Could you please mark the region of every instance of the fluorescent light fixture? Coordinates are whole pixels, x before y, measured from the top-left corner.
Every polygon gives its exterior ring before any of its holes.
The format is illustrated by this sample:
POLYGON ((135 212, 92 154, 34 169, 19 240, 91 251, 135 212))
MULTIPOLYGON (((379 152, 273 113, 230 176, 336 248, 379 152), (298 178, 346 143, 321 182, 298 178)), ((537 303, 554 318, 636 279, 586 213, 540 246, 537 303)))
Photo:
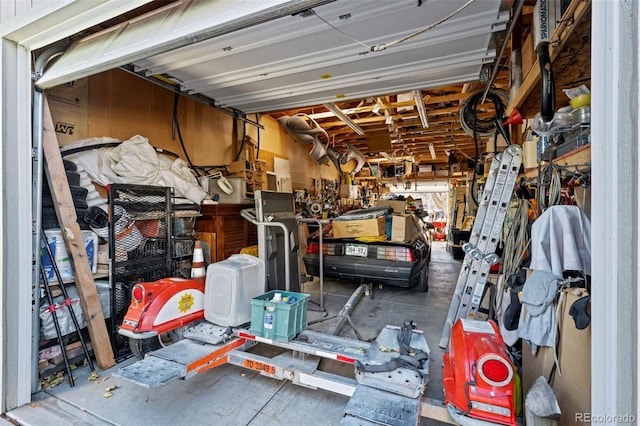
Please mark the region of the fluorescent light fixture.
POLYGON ((337 117, 342 121, 355 132, 360 135, 364 135, 365 134, 364 130, 344 114, 343 111, 334 104, 329 104, 327 103, 322 105, 333 113, 337 117))
POLYGON ((436 159, 436 155, 433 143, 429 143, 429 149, 432 159, 434 160, 436 159))
POLYGON ((422 97, 421 90, 417 89, 413 91, 413 96, 420 118, 423 127, 428 129, 429 125, 426 109, 422 97))

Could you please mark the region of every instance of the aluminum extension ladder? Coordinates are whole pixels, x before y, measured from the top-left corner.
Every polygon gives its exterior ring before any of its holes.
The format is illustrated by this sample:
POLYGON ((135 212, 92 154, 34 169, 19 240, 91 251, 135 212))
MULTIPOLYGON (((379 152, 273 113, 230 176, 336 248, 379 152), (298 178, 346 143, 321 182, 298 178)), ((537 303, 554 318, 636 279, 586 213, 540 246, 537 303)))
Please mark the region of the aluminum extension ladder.
POLYGON ((522 148, 517 145, 510 145, 503 152, 496 155, 492 161, 469 240, 463 247, 465 255, 447 317, 439 343, 440 348, 447 348, 452 326, 458 318, 475 319, 487 284, 487 279, 491 265, 498 262, 499 258, 495 253, 504 221, 519 171, 522 158, 522 148))

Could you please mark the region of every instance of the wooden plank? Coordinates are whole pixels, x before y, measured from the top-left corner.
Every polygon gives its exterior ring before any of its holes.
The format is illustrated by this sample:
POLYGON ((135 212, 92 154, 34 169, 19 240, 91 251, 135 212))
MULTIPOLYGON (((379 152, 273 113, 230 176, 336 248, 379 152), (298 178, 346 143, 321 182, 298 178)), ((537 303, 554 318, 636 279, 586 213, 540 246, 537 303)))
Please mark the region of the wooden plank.
MULTIPOLYGON (((562 20, 552 35, 549 51, 555 78, 557 109, 563 101, 561 89, 566 88, 568 84, 573 84, 577 80, 590 80, 590 64, 582 63, 577 65, 576 58, 590 58, 590 52, 587 48, 583 54, 578 56, 583 47, 589 45, 585 40, 590 39, 591 19, 591 0, 573 0, 565 12, 562 20), (563 61, 562 54, 566 50, 567 56, 563 61), (573 17, 573 22, 569 20, 573 17), (575 76, 580 73, 580 77, 575 76)), ((525 77, 517 94, 507 108, 507 115, 515 109, 519 109, 524 118, 532 118, 539 109, 539 95, 533 91, 538 87, 541 77, 538 62, 536 57, 535 62, 529 73, 525 77)), ((564 103, 568 105, 568 98, 564 103)))
POLYGON ((63 238, 70 258, 82 309, 85 316, 90 337, 93 345, 98 366, 102 369, 106 369, 116 364, 100 303, 85 249, 81 231, 78 224, 72 198, 63 164, 51 114, 46 98, 44 104, 43 129, 43 144, 44 168, 49 184, 51 194, 54 202, 54 206, 62 231, 63 238))
POLYGON ((456 424, 449 415, 446 407, 444 401, 442 401, 427 397, 423 397, 420 404, 420 415, 426 418, 436 420, 444 423, 451 424, 456 424))
MULTIPOLYGON (((566 167, 575 166, 579 169, 583 169, 588 168, 587 164, 591 162, 590 144, 587 144, 554 159, 551 163, 566 167)), ((538 169, 537 168, 526 169, 524 173, 520 175, 521 177, 530 178, 536 177, 538 173, 538 169)))

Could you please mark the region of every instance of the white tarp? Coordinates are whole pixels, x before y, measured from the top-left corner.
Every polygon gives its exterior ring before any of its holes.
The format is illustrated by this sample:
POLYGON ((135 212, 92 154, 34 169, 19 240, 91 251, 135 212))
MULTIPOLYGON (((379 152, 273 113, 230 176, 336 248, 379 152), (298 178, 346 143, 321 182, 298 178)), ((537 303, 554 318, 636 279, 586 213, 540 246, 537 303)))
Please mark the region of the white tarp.
POLYGON ((200 203, 208 195, 200 186, 194 174, 185 161, 180 158, 175 159, 166 155, 159 153, 149 143, 146 137, 136 135, 114 147, 98 147, 104 145, 120 141, 109 137, 85 139, 62 147, 62 155, 66 158, 77 162, 87 171, 93 182, 106 186, 111 183, 119 183, 164 186, 173 187, 177 196, 183 197, 195 203, 200 203), (64 153, 76 148, 96 145, 96 149, 91 149, 68 155, 64 153))

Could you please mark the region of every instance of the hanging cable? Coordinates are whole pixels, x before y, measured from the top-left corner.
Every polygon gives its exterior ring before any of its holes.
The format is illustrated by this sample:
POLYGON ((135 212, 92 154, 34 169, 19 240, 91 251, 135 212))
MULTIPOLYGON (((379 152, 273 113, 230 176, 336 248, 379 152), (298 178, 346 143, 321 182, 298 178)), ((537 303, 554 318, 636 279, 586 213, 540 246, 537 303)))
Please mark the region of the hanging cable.
MULTIPOLYGON (((258 160, 260 151, 260 129, 258 126, 257 131, 257 141, 256 154, 255 159, 258 160)), ((259 114, 257 113, 255 114, 256 118, 255 119, 256 123, 259 123, 259 114)))
POLYGON ((371 47, 365 43, 358 40, 354 38, 326 20, 319 15, 312 9, 308 10, 310 12, 319 19, 332 28, 338 32, 344 35, 356 43, 361 45, 369 50, 373 50, 373 47, 371 47))
POLYGON ((430 30, 448 20, 459 13, 473 3, 476 0, 468 0, 467 2, 456 10, 445 17, 441 19, 421 30, 411 34, 403 38, 387 44, 382 43, 371 47, 371 51, 377 52, 383 50, 387 48, 406 41, 423 33, 430 30))
POLYGON ((548 207, 560 204, 561 198, 561 188, 562 186, 560 176, 560 171, 554 168, 552 173, 551 180, 549 186, 549 192, 548 207))
MULTIPOLYGON (((234 161, 238 161, 240 158, 243 152, 245 144, 246 132, 246 124, 243 120, 243 126, 241 142, 240 148, 239 148, 237 153, 236 154, 234 161)), ((237 133, 237 121, 234 117, 233 126, 233 130, 234 137, 237 133)))
MULTIPOLYGON (((471 196, 472 200, 477 207, 479 207, 479 203, 477 199, 476 192, 476 187, 477 171, 479 160, 479 155, 478 142, 476 128, 476 123, 475 123, 477 115, 477 111, 474 111, 473 118, 473 135, 475 154, 475 159, 474 163, 472 179, 471 184, 471 196)), ((477 109, 477 104, 473 106, 477 109)))
POLYGON ((179 141, 186 159, 190 167, 196 175, 197 178, 201 175, 194 166, 186 150, 181 132, 180 127, 178 115, 178 103, 180 95, 178 92, 175 92, 174 97, 173 111, 172 118, 172 130, 175 130, 177 133, 179 141))
POLYGON ((494 106, 495 115, 490 118, 482 118, 478 117, 478 107, 482 98, 483 92, 478 92, 470 96, 463 104, 459 112, 461 125, 463 129, 468 135, 473 136, 475 151, 475 160, 476 164, 473 173, 471 187, 472 189, 471 194, 473 202, 477 205, 479 205, 474 189, 477 176, 476 168, 479 161, 478 137, 489 137, 496 134, 498 125, 499 127, 505 110, 505 102, 508 102, 508 93, 500 89, 493 89, 488 92, 487 96, 494 106))
POLYGON ((371 46, 353 37, 320 16, 312 9, 309 10, 312 14, 329 26, 338 32, 342 34, 356 43, 364 47, 373 52, 378 52, 384 50, 389 47, 399 44, 424 33, 445 22, 453 17, 472 4, 476 0, 468 0, 466 3, 445 17, 424 28, 398 40, 388 43, 382 43, 377 45, 371 46))
MULTIPOLYGON (((528 215, 531 205, 528 200, 520 199, 519 204, 510 222, 510 227, 503 239, 504 243, 503 254, 501 269, 501 277, 504 282, 521 268, 524 260, 528 252, 530 244, 529 219, 528 215)), ((502 300, 503 293, 496 292, 494 308, 497 315, 501 314, 502 300)))
POLYGON ((462 129, 469 135, 473 137, 474 133, 483 138, 487 138, 496 134, 497 129, 496 124, 501 122, 505 111, 505 104, 508 103, 508 92, 501 89, 493 89, 488 92, 487 97, 493 104, 495 113, 491 118, 484 118, 478 117, 477 113, 482 97, 482 92, 478 92, 470 96, 462 105, 459 112, 462 129))
POLYGON ((529 245, 528 214, 531 205, 528 200, 521 199, 512 219, 510 228, 504 239, 504 243, 502 273, 507 277, 516 272, 520 269, 522 261, 526 254, 529 245))

